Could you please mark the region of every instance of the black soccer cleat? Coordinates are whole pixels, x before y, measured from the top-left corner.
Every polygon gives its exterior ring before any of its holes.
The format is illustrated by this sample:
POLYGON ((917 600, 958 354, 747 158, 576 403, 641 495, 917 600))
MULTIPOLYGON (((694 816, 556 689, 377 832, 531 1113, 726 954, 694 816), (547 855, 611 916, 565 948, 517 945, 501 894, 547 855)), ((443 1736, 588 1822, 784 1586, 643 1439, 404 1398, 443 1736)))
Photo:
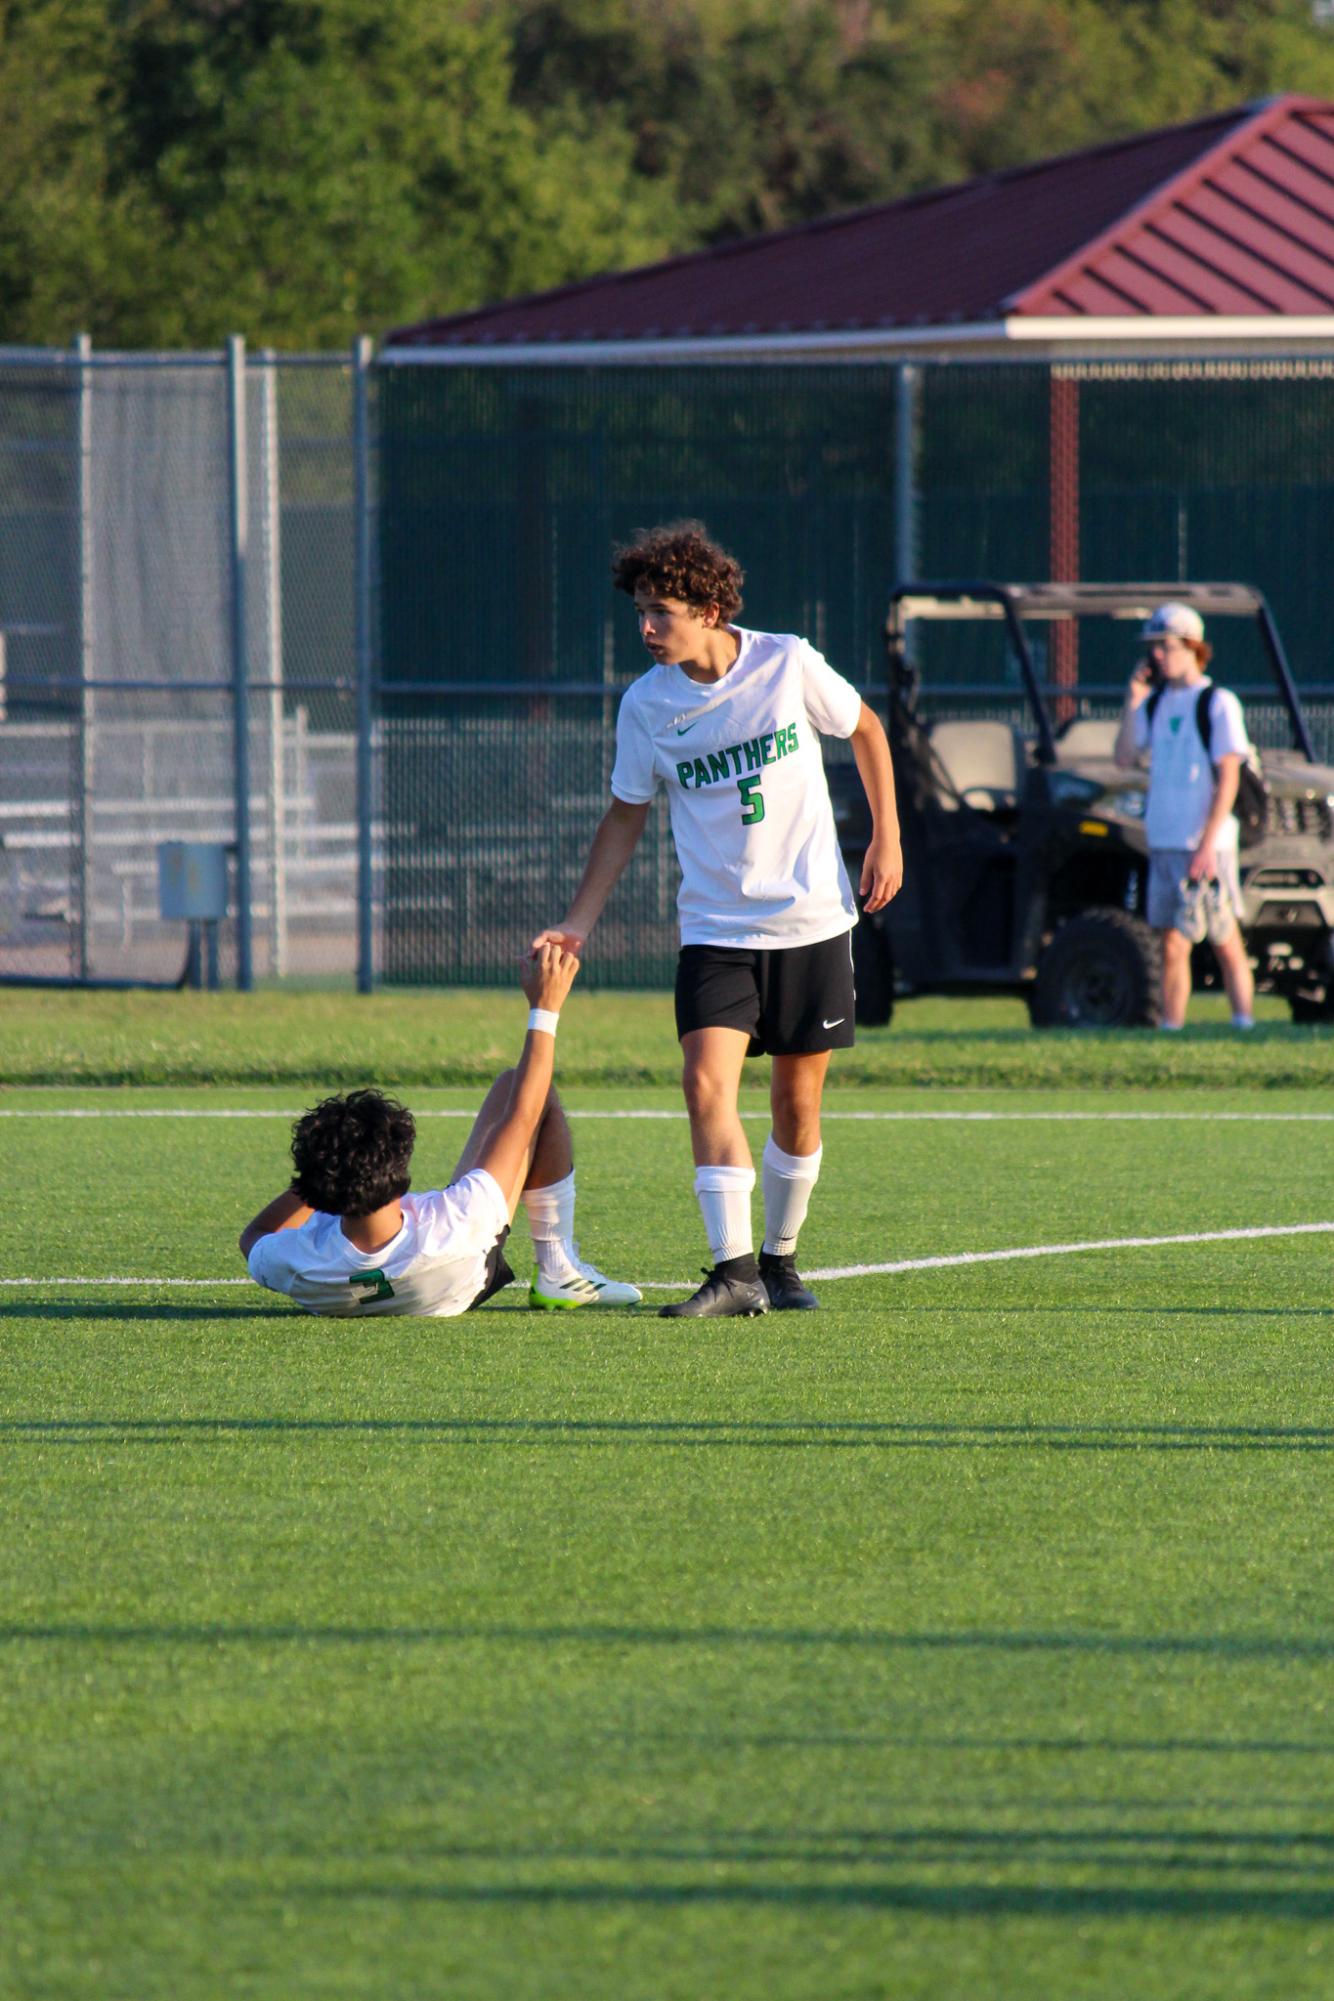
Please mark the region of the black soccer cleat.
POLYGON ((753 1260, 735 1259, 705 1270, 704 1284, 688 1299, 665 1306, 659 1310, 660 1317, 691 1317, 756 1316, 767 1312, 770 1302, 766 1288, 757 1276, 743 1276, 746 1263, 754 1271, 753 1260), (734 1268, 742 1265, 742 1274, 734 1268))
POLYGON ((796 1268, 794 1256, 790 1254, 776 1254, 761 1252, 758 1264, 761 1281, 767 1293, 771 1307, 776 1311, 795 1310, 815 1310, 819 1304, 817 1297, 804 1285, 796 1268))

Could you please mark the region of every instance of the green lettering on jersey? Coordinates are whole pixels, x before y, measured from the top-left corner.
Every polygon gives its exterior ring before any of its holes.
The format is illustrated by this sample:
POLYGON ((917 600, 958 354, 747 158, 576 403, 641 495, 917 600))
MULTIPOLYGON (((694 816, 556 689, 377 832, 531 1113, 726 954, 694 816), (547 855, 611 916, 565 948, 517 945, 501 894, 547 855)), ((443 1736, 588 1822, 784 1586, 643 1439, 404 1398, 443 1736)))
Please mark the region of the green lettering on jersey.
POLYGON ((362 1291, 358 1301, 358 1305, 366 1305, 381 1299, 389 1299, 394 1297, 394 1289, 384 1272, 377 1268, 353 1274, 348 1279, 349 1285, 355 1286, 370 1287, 370 1291, 362 1291))
POLYGON ((740 779, 744 771, 754 773, 798 750, 797 724, 793 722, 739 744, 734 744, 676 764, 677 776, 683 788, 697 791, 733 776, 740 779))

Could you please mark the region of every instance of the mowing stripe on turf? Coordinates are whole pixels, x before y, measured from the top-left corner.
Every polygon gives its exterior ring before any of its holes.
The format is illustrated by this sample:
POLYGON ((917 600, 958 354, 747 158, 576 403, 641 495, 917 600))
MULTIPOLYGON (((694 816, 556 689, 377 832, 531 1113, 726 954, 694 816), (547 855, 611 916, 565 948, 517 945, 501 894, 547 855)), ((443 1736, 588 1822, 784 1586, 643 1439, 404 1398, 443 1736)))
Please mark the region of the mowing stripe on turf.
MULTIPOLYGON (((821 1282, 1100 1251, 1203 1244, 1334 1233, 1334 1220, 1277 1226, 1258 1226, 1211 1231, 1021 1247, 808 1270, 803 1276, 821 1282)), ((109 1286, 174 1287, 228 1287, 252 1285, 248 1277, 187 1278, 107 1275, 99 1277, 0 1277, 0 1287, 86 1287, 109 1286)), ((691 1284, 689 1280, 672 1281, 643 1281, 641 1289, 678 1291, 691 1284)))
MULTIPOLYGON (((940 1123, 1077 1122, 1167 1122, 1334 1123, 1334 1111, 1121 1111, 869 1110, 853 1111, 824 1109, 821 1113, 822 1122, 936 1122, 940 1123)), ((309 1108, 91 1108, 0 1108, 0 1119, 297 1119, 309 1108)), ((567 1109, 569 1119, 616 1121, 685 1121, 685 1109, 567 1109)), ((465 1108, 430 1108, 413 1112, 416 1119, 473 1119, 477 1113, 476 1104, 465 1108)), ((741 1119, 768 1122, 769 1110, 741 1110, 741 1119)))

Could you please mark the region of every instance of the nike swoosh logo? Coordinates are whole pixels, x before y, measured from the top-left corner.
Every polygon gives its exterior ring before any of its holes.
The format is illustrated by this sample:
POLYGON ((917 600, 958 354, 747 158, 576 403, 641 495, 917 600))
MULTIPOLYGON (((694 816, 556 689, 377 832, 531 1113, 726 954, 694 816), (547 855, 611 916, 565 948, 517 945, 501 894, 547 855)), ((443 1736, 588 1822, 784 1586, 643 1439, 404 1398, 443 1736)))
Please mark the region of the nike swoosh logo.
POLYGON ((822 1026, 826 1029, 832 1029, 834 1026, 841 1025, 846 1018, 840 1017, 832 1021, 828 1020, 822 1020, 822 1026))
POLYGON ((678 726, 676 733, 679 737, 685 735, 696 726, 700 718, 699 717, 683 728, 678 726))

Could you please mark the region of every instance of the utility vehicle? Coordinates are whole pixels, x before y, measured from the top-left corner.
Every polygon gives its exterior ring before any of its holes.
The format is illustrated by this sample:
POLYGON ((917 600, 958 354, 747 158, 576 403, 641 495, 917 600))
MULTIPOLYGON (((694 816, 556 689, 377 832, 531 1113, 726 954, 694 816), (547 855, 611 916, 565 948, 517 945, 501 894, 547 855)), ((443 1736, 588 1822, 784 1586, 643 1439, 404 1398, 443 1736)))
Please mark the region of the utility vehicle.
MULTIPOLYGON (((1144 918, 1147 851, 1143 821, 1148 771, 1119 769, 1112 757, 1121 698, 1139 646, 1138 628, 1158 604, 1183 601, 1199 610, 1255 731, 1288 737, 1288 747, 1262 749, 1261 766, 1268 793, 1266 825, 1240 854, 1244 934, 1260 990, 1283 994, 1296 1021, 1334 1021, 1334 767, 1319 762, 1272 612, 1260 591, 1242 584, 1098 584, 949 581, 903 583, 892 593, 886 629, 889 668, 888 719, 904 837, 905 882, 896 900, 853 932, 860 1022, 885 1024, 897 994, 974 991, 1022 993, 1034 1026, 1155 1024, 1160 1008, 1158 942, 1144 918), (977 715, 982 675, 995 687, 992 716, 977 715), (959 642, 965 673, 948 675, 949 642, 959 642), (1243 652, 1252 680, 1235 671, 1243 652), (1219 622, 1241 621, 1221 639, 1219 622)), ((841 846, 854 883, 870 832, 865 802, 851 766, 829 771, 841 846)), ((1192 954, 1196 985, 1217 984, 1217 969, 1207 944, 1192 954)))

